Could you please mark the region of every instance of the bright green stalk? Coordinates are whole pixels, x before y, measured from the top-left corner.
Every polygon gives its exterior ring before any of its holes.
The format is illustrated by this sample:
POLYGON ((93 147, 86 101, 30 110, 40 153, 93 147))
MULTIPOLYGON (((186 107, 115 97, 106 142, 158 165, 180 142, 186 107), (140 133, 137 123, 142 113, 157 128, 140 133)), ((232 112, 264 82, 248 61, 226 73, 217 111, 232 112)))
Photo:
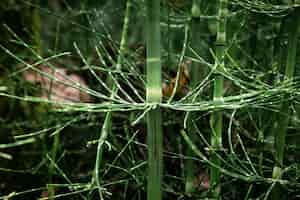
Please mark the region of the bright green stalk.
MULTIPOLYGON (((286 65, 285 74, 285 80, 292 80, 294 75, 296 60, 297 47, 299 31, 300 19, 299 10, 295 10, 293 14, 290 17, 287 28, 288 30, 288 48, 286 65)), ((276 156, 277 166, 275 166, 273 173, 273 178, 277 178, 281 176, 280 168, 282 167, 283 163, 284 155, 285 139, 287 128, 289 122, 290 116, 289 102, 288 101, 284 101, 281 108, 282 113, 285 113, 279 116, 277 134, 275 138, 275 147, 276 151, 275 156, 276 156)))
MULTIPOLYGON (((101 131, 101 134, 98 141, 97 151, 95 167, 95 175, 96 183, 98 188, 100 199, 103 199, 100 184, 100 177, 99 173, 101 161, 102 161, 103 145, 111 131, 112 119, 112 112, 107 112, 105 118, 101 131)), ((116 70, 119 71, 121 70, 121 65, 123 61, 124 53, 126 46, 128 36, 129 18, 130 16, 131 0, 127 0, 124 20, 122 33, 119 52, 118 58, 116 66, 116 70)), ((113 84, 112 87, 112 91, 111 97, 114 97, 117 92, 117 88, 115 84, 113 84)))
POLYGON ((161 77, 161 63, 160 52, 161 48, 160 43, 160 0, 152 0, 146 2, 147 8, 147 15, 146 19, 147 33, 147 102, 154 105, 152 111, 151 109, 147 115, 147 132, 148 154, 148 174, 147 197, 148 200, 162 200, 162 192, 161 188, 162 182, 162 171, 163 167, 162 154, 162 137, 161 112, 159 107, 155 105, 160 103, 162 98, 161 77))
MULTIPOLYGON (((215 66, 217 64, 217 70, 220 71, 224 70, 225 64, 224 59, 225 55, 226 35, 226 26, 227 4, 227 0, 220 0, 219 3, 218 19, 217 26, 216 52, 215 66)), ((212 132, 211 141, 212 151, 211 158, 211 162, 219 166, 221 163, 217 156, 218 151, 222 149, 222 127, 223 119, 221 111, 217 111, 212 114, 210 123, 211 123, 212 132)), ((210 174, 210 184, 213 193, 213 197, 219 199, 220 197, 220 170, 214 167, 211 167, 210 174)), ((218 74, 215 76, 214 89, 213 96, 214 100, 221 100, 223 96, 223 85, 224 79, 222 75, 218 74)))

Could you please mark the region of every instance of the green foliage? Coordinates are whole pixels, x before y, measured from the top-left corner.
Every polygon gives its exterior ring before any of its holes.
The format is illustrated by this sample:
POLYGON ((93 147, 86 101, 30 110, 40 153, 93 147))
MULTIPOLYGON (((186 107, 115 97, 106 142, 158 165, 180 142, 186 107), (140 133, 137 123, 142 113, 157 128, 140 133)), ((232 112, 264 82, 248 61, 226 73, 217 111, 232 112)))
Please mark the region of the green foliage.
POLYGON ((177 199, 242 199, 297 199, 299 195, 299 129, 299 47, 299 28, 295 21, 300 7, 299 1, 242 0, 226 1, 200 1, 164 0, 156 4, 160 9, 147 9, 149 1, 132 0, 130 16, 125 12, 128 1, 106 0, 65 1, 54 0, 48 1, 6 0, 0 2, 1 37, 0 46, 0 199, 99 199, 144 199, 148 198, 177 199), (164 95, 164 87, 174 91, 172 95, 164 95), (153 195, 148 191, 157 191, 153 195))

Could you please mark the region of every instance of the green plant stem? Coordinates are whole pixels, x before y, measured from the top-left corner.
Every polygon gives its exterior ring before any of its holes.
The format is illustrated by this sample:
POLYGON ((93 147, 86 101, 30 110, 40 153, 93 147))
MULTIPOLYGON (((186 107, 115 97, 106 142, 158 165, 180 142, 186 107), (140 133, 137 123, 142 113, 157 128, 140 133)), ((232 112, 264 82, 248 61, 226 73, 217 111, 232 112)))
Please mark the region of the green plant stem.
MULTIPOLYGON (((226 35, 226 26, 227 4, 227 0, 220 0, 219 3, 218 19, 217 26, 216 52, 215 66, 217 64, 217 71, 223 71, 225 63, 224 60, 225 55, 226 35)), ((212 132, 211 141, 212 150, 211 157, 211 162, 219 166, 221 162, 216 154, 222 149, 222 125, 223 119, 221 111, 217 111, 212 114, 210 123, 211 123, 212 132)), ((212 196, 217 199, 220 199, 220 193, 221 189, 220 182, 220 170, 214 167, 211 167, 210 174, 210 184, 212 192, 212 196)), ((224 77, 217 73, 215 77, 214 86, 213 96, 214 100, 221 100, 223 96, 223 87, 224 77)))
POLYGON ((162 191, 161 187, 162 183, 162 171, 163 167, 162 154, 162 135, 161 112, 160 108, 156 105, 160 103, 162 98, 161 77, 160 38, 160 0, 152 0, 146 2, 147 8, 147 15, 146 19, 147 33, 147 95, 146 99, 148 103, 153 104, 153 108, 149 112, 147 115, 147 132, 148 154, 148 174, 147 197, 148 200, 162 200, 162 191))
MULTIPOLYGON (((191 47, 199 52, 200 51, 199 47, 201 46, 199 37, 200 27, 200 1, 202 0, 193 0, 193 2, 191 12, 192 16, 191 21, 191 47)), ((193 160, 190 159, 186 161, 185 166, 185 174, 186 178, 185 187, 185 192, 188 196, 189 195, 196 190, 195 183, 195 164, 193 160)), ((199 64, 195 63, 192 63, 190 71, 191 76, 190 87, 193 88, 197 85, 197 81, 202 79, 199 68, 199 64)), ((197 138, 195 137, 192 118, 192 113, 188 113, 187 128, 188 133, 193 139, 194 142, 197 138)), ((195 155, 191 148, 187 148, 186 151, 186 155, 191 157, 195 155)))
MULTIPOLYGON (((54 162, 56 161, 57 153, 60 147, 60 142, 59 131, 58 133, 54 135, 54 139, 53 144, 51 151, 51 158, 53 161, 54 162)), ((53 183, 53 176, 55 169, 55 167, 53 163, 50 163, 49 170, 49 182, 52 183, 53 183)), ((48 187, 49 195, 50 199, 53 199, 55 195, 55 192, 54 187, 50 186, 48 187)))
POLYGON ((32 8, 32 22, 33 40, 33 44, 35 45, 35 49, 38 54, 41 55, 42 51, 41 42, 41 21, 39 8, 40 0, 32 0, 33 5, 37 5, 33 7, 32 8))
MULTIPOLYGON (((285 141, 286 139, 287 128, 289 123, 291 111, 289 107, 290 106, 290 102, 286 100, 289 96, 283 96, 283 102, 281 106, 281 111, 276 124, 275 128, 277 134, 275 136, 275 155, 276 163, 274 167, 272 177, 275 179, 279 179, 282 175, 282 171, 284 156, 284 151, 286 143, 285 141)), ((288 45, 287 58, 285 72, 285 81, 292 81, 294 74, 296 62, 297 48, 298 38, 299 32, 300 18, 299 9, 296 9, 290 17, 287 25, 288 37, 288 45)), ((271 195, 272 199, 278 200, 281 199, 280 194, 280 185, 276 184, 273 190, 271 195)))
MULTIPOLYGON (((111 132, 112 118, 112 112, 110 111, 106 113, 102 128, 101 130, 101 134, 98 140, 97 153, 96 157, 95 170, 95 174, 96 184, 98 188, 98 191, 100 199, 103 199, 101 188, 101 185, 100 172, 99 172, 102 159, 103 151, 103 145, 105 142, 108 136, 111 132)), ((117 61, 116 68, 117 71, 121 71, 121 66, 123 61, 124 53, 126 46, 128 34, 129 21, 131 6, 131 0, 127 0, 125 13, 123 27, 120 45, 119 53, 117 61)), ((112 92, 111 97, 114 97, 117 92, 117 88, 115 84, 114 85, 112 81, 112 92)))
MULTIPOLYGON (((285 74, 285 80, 290 81, 293 79, 295 69, 296 59, 297 46, 298 40, 299 31, 298 30, 300 23, 300 16, 297 12, 300 10, 296 10, 292 15, 289 20, 290 20, 287 28, 289 36, 288 37, 288 48, 286 65, 285 74)), ((275 139, 276 158, 278 167, 282 168, 284 156, 285 138, 288 124, 290 117, 290 115, 289 102, 284 100, 284 101, 281 108, 281 113, 285 113, 279 116, 278 125, 278 130, 275 139)), ((285 100, 288 97, 284 97, 285 100)))

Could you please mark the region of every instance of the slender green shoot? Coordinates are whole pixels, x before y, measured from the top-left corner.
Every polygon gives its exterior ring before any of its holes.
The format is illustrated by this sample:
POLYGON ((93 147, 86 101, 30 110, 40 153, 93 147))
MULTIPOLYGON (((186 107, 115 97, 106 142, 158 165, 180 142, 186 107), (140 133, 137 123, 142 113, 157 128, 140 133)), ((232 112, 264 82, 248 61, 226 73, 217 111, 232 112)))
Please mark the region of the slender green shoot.
MULTIPOLYGON (((201 15, 200 6, 201 0, 193 0, 191 11, 191 16, 192 16, 190 25, 191 27, 191 31, 190 36, 191 34, 191 43, 192 41, 191 47, 196 49, 199 50, 200 42, 199 34, 200 30, 200 13, 201 15)), ((190 196, 192 192, 196 191, 196 187, 195 183, 196 175, 195 164, 193 160, 190 159, 186 161, 185 168, 185 174, 186 178, 185 187, 185 193, 190 196)), ((199 64, 195 63, 192 63, 190 71, 191 76, 190 85, 191 88, 195 88, 196 85, 198 81, 202 78, 199 69, 199 64)), ((194 137, 196 136, 195 131, 193 128, 192 119, 192 113, 187 113, 186 119, 187 121, 187 129, 189 134, 192 137, 194 141, 198 138, 194 137)), ((191 148, 187 148, 186 151, 187 156, 188 156, 192 157, 194 154, 191 148)))
MULTIPOLYGON (((227 5, 227 0, 220 0, 219 3, 218 17, 217 26, 216 53, 215 64, 218 72, 223 71, 225 64, 224 60, 225 56, 226 36, 226 27, 227 5)), ((221 163, 216 154, 222 149, 222 129, 223 119, 221 111, 215 111, 212 115, 210 120, 211 128, 212 128, 211 143, 212 148, 211 155, 211 161, 216 165, 220 165, 221 163)), ((219 200, 221 191, 220 178, 220 173, 219 168, 211 167, 210 174, 210 178, 211 180, 210 185, 213 197, 219 200)), ((224 77, 220 74, 217 73, 215 77, 214 86, 213 99, 217 101, 222 101, 223 95, 223 87, 224 77)))
MULTIPOLYGON (((96 160, 95 167, 95 176, 96 184, 98 188, 98 191, 100 199, 103 199, 100 176, 100 167, 102 159, 103 149, 103 145, 105 142, 108 136, 111 132, 112 120, 112 112, 108 111, 105 116, 105 117, 101 131, 101 134, 98 141, 96 160)), ((120 72, 121 70, 121 66, 123 62, 124 52, 126 47, 128 34, 129 22, 130 13, 131 5, 131 0, 127 0, 125 14, 123 25, 123 29, 121 39, 118 58, 116 66, 116 70, 120 72)), ((115 84, 112 85, 112 89, 111 98, 112 98, 117 94, 118 88, 115 84)))

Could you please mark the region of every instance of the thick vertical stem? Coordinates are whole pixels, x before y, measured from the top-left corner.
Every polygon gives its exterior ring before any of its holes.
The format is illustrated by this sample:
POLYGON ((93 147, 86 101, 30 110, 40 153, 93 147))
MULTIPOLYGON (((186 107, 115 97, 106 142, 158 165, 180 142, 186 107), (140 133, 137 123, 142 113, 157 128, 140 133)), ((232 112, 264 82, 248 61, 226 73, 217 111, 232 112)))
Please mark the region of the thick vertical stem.
MULTIPOLYGON (((294 72, 295 71, 296 57, 298 39, 299 31, 298 31, 300 23, 300 19, 299 10, 297 10, 291 15, 289 20, 287 30, 288 28, 288 49, 286 65, 285 74, 285 80, 289 80, 290 82, 293 78, 294 72)), ((281 168, 283 164, 284 155, 285 139, 289 119, 290 112, 289 107, 289 103, 288 101, 284 101, 281 109, 282 113, 285 113, 279 116, 277 134, 275 138, 276 159, 279 166, 277 167, 281 168)), ((274 178, 278 175, 274 174, 273 174, 274 178)))
MULTIPOLYGON (((217 71, 223 71, 224 67, 224 63, 226 39, 226 26, 227 4, 227 0, 220 0, 219 3, 218 19, 217 26, 216 52, 215 66, 217 64, 217 71)), ((212 149, 211 160, 215 165, 220 165, 221 163, 217 156, 218 151, 222 149, 222 124, 223 120, 221 111, 217 111, 212 114, 211 119, 211 126, 212 130, 211 143, 212 149)), ((211 186, 213 193, 214 198, 220 199, 220 172, 216 167, 211 167, 210 175, 211 181, 211 186)), ((224 79, 221 74, 217 73, 215 77, 214 88, 213 96, 214 100, 221 100, 223 96, 223 85, 224 79)))
MULTIPOLYGON (((290 114, 291 112, 289 108, 290 103, 284 99, 288 99, 288 97, 283 97, 284 102, 282 104, 281 109, 281 113, 276 124, 275 128, 276 132, 275 139, 275 155, 276 163, 273 170, 273 178, 280 178, 282 175, 282 169, 284 157, 284 152, 286 136, 287 129, 290 118, 290 114)), ((300 10, 296 9, 293 14, 289 18, 287 23, 288 41, 287 59, 286 63, 285 74, 285 80, 292 81, 294 74, 296 61, 297 47, 299 31, 298 31, 300 23, 300 16, 299 14, 300 10)), ((276 200, 281 198, 280 195, 280 185, 276 184, 274 188, 271 195, 272 199, 276 200)))
MULTIPOLYGON (((192 16, 191 23, 191 47, 197 52, 202 55, 203 51, 204 53, 203 47, 203 43, 200 42, 204 40, 200 38, 201 31, 203 32, 201 25, 200 17, 201 13, 201 7, 200 9, 201 0, 193 0, 193 3, 191 11, 192 16)), ((204 70, 201 70, 201 68, 198 63, 193 62, 192 65, 190 72, 191 76, 191 81, 190 83, 191 87, 194 87, 198 81, 203 79, 205 74, 204 75, 204 70)))
POLYGON ((161 116, 161 112, 159 107, 154 104, 160 104, 162 96, 161 81, 161 77, 160 38, 160 0, 152 0, 146 2, 147 8, 147 15, 146 19, 147 33, 147 102, 154 105, 153 108, 147 115, 147 132, 148 154, 148 174, 147 197, 148 200, 162 200, 162 192, 161 188, 162 182, 162 137, 161 116))
MULTIPOLYGON (((95 172, 96 186, 97 184, 100 199, 103 199, 100 184, 100 173, 99 175, 100 166, 102 159, 103 149, 103 145, 111 131, 112 121, 112 112, 108 111, 106 114, 101 131, 101 134, 98 140, 97 152, 96 159, 95 168, 95 172)), ((120 45, 118 58, 116 66, 116 70, 119 71, 121 70, 121 66, 123 61, 124 53, 126 46, 128 36, 129 20, 131 8, 131 4, 132 4, 131 0, 127 0, 126 7, 125 15, 124 18, 123 27, 120 45)), ((112 84, 112 92, 111 97, 113 98, 117 92, 117 88, 115 84, 112 84)))
MULTIPOLYGON (((199 37, 200 27, 200 1, 202 0, 193 0, 193 2, 191 12, 192 17, 191 20, 191 47, 197 51, 198 53, 200 50, 200 45, 201 47, 200 41, 201 41, 199 37)), ((195 185, 195 174, 196 176, 195 168, 195 164, 193 160, 187 160, 185 164, 185 175, 186 179, 185 186, 185 193, 189 195, 193 192, 194 192, 196 188, 195 185)), ((191 74, 191 78, 190 85, 191 88, 194 88, 198 80, 201 80, 202 76, 199 69, 199 64, 196 63, 192 63, 192 66, 190 70, 191 74)), ((187 127, 188 133, 193 139, 193 140, 197 140, 196 139, 194 132, 192 117, 192 113, 188 113, 187 127)), ((187 148, 186 151, 186 155, 191 157, 195 155, 191 148, 187 148)))

